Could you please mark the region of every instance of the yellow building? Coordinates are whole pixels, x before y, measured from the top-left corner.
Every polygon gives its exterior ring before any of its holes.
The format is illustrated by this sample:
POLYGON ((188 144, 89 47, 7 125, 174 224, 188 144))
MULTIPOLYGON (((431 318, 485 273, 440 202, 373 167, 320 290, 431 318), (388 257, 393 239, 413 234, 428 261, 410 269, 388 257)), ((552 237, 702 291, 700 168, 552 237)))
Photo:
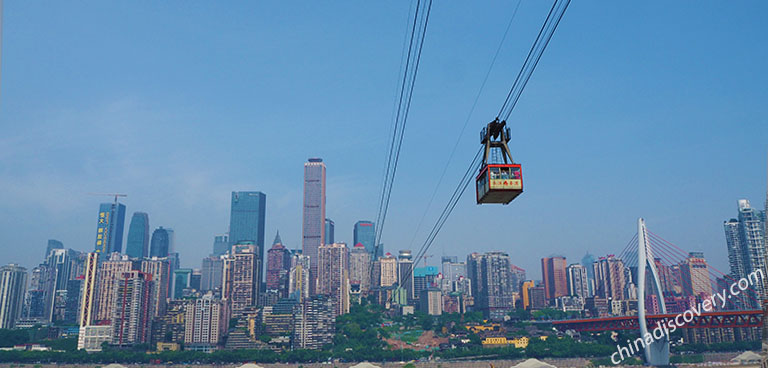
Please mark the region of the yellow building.
POLYGON ((521 287, 522 295, 523 306, 525 310, 530 310, 531 302, 530 293, 529 289, 534 287, 535 285, 534 281, 530 280, 524 282, 521 287))
POLYGON ((482 341, 483 348, 503 347, 511 345, 514 345, 515 348, 519 348, 523 349, 527 347, 530 341, 528 337, 523 336, 518 338, 512 339, 508 339, 505 337, 488 337, 482 341))
POLYGON ((176 343, 171 343, 159 342, 158 341, 156 350, 159 352, 166 351, 179 351, 180 349, 180 344, 176 343))
POLYGON ((496 323, 490 323, 492 324, 476 325, 469 325, 465 326, 466 329, 474 333, 492 331, 498 331, 500 328, 500 324, 496 323))

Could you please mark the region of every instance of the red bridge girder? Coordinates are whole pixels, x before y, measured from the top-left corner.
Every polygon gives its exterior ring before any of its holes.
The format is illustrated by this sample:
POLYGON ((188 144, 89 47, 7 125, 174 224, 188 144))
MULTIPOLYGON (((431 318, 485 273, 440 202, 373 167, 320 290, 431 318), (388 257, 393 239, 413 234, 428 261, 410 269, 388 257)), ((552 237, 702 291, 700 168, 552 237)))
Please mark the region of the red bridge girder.
MULTIPOLYGON (((702 313, 698 316, 694 315, 692 321, 686 323, 681 316, 678 320, 683 324, 677 328, 728 328, 761 327, 763 322, 763 310, 750 310, 748 311, 729 311, 702 313)), ((572 330, 583 332, 626 330, 639 329, 638 316, 623 316, 621 317, 595 318, 557 321, 553 322, 554 327, 561 331, 572 330)), ((649 330, 655 328, 659 322, 674 320, 679 314, 659 314, 646 316, 649 330)))

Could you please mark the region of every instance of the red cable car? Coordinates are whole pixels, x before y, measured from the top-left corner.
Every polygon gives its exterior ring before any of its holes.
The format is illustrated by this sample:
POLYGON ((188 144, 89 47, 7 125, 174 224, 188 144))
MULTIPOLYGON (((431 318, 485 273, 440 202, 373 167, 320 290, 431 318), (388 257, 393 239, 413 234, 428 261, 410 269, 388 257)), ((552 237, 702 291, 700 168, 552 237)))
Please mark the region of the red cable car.
POLYGON ((481 142, 485 147, 481 169, 479 174, 476 178, 476 196, 478 204, 486 204, 497 203, 508 204, 523 192, 523 185, 521 165, 514 163, 507 144, 510 138, 510 131, 505 122, 496 119, 481 131, 481 142), (489 162, 491 152, 494 148, 501 151, 503 162, 489 162))

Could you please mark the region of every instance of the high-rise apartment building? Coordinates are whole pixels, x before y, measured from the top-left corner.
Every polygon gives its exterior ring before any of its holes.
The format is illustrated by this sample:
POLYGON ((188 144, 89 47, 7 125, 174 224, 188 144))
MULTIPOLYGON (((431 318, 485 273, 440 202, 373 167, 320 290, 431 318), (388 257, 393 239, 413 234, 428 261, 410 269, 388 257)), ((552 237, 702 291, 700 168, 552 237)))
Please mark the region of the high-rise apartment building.
POLYGON ((112 335, 112 344, 123 346, 146 343, 150 342, 151 322, 154 314, 151 300, 153 295, 152 290, 154 285, 151 275, 138 271, 127 271, 121 273, 116 281, 114 304, 111 317, 112 335))
POLYGON ((184 340, 185 348, 190 347, 194 349, 198 349, 206 347, 213 349, 219 342, 223 335, 225 335, 229 324, 229 315, 227 312, 227 304, 214 298, 212 294, 206 294, 201 298, 189 303, 186 308, 185 325, 186 323, 184 340))
POLYGON ((321 158, 310 158, 304 165, 304 186, 303 209, 302 236, 302 246, 303 254, 310 257, 310 293, 314 293, 317 281, 318 250, 321 244, 325 244, 326 192, 326 167, 321 158))
POLYGON ((415 267, 413 271, 414 294, 415 294, 417 300, 420 300, 421 295, 422 291, 427 289, 438 288, 439 285, 437 283, 439 272, 438 267, 432 266, 427 266, 423 267, 415 267))
POLYGON ((561 296, 568 295, 566 272, 566 261, 565 257, 556 256, 541 259, 542 276, 546 295, 548 300, 552 300, 561 296))
POLYGON ((370 221, 362 220, 355 223, 353 233, 353 241, 354 245, 361 244, 371 255, 372 259, 376 259, 375 250, 375 236, 376 238, 375 224, 370 221))
POLYGON ((122 251, 122 245, 125 216, 125 206, 117 202, 112 203, 102 203, 99 210, 97 226, 97 231, 95 245, 95 252, 105 254, 116 252, 119 253, 122 251))
POLYGON ((278 291, 281 297, 286 297, 287 291, 288 272, 290 271, 291 263, 291 255, 289 250, 283 245, 278 231, 276 235, 271 248, 267 253, 267 257, 266 284, 267 290, 271 290, 278 291))
POLYGON ((440 289, 431 287, 420 291, 420 310, 426 314, 434 316, 438 316, 442 314, 442 306, 443 302, 442 297, 442 293, 440 289))
POLYGON ((589 292, 588 281, 587 268, 579 264, 571 264, 566 268, 567 280, 567 285, 568 295, 573 296, 578 296, 582 298, 586 298, 590 296, 589 292))
POLYGON ((15 327, 16 322, 21 316, 27 284, 27 269, 14 263, 0 267, 0 329, 10 329, 15 327))
MULTIPOLYGON (((766 273, 766 261, 765 215, 751 207, 750 202, 742 198, 738 203, 738 218, 727 221, 724 224, 731 274, 734 279, 742 278, 753 272, 760 271, 766 273)), ((749 299, 760 300, 766 299, 766 286, 761 282, 752 286, 756 294, 749 299)), ((752 307, 759 308, 759 303, 752 301, 752 307)))
POLYGON ((223 298, 230 300, 233 314, 238 314, 243 312, 246 308, 257 305, 260 288, 260 284, 256 281, 261 278, 257 275, 261 269, 258 257, 258 247, 253 241, 244 241, 233 245, 231 253, 224 261, 223 284, 223 298))
POLYGON ((519 293, 521 292, 521 287, 522 283, 526 280, 526 271, 522 268, 515 265, 511 265, 511 280, 513 291, 519 293))
POLYGON ((115 301, 117 282, 124 273, 132 270, 132 262, 128 256, 117 253, 112 253, 106 261, 101 262, 98 268, 98 274, 96 282, 97 287, 96 292, 96 303, 95 313, 92 314, 92 324, 102 324, 111 320, 115 301))
POLYGON ((154 230, 151 238, 150 257, 156 257, 161 258, 169 256, 170 244, 170 236, 167 230, 161 227, 154 230))
POLYGON ((626 285, 626 280, 625 267, 622 260, 611 255, 604 257, 599 257, 597 261, 593 263, 593 269, 595 277, 595 296, 603 299, 620 300, 626 299, 624 292, 626 285))
MULTIPOLYGON (((44 309, 45 313, 45 319, 50 322, 55 321, 54 314, 57 300, 62 308, 66 300, 67 292, 71 275, 71 269, 75 256, 75 252, 69 249, 53 249, 48 255, 46 262, 46 269, 48 273, 45 285, 45 305, 44 309), (56 294, 60 294, 59 299, 56 294)), ((80 292, 74 290, 72 292, 80 292)))
POLYGON ((384 256, 379 258, 374 261, 374 268, 372 284, 375 287, 388 287, 398 283, 398 266, 397 259, 390 253, 386 253, 384 256))
POLYGON ((167 305, 167 301, 170 283, 170 264, 167 258, 160 258, 155 257, 141 260, 139 270, 147 274, 151 275, 154 283, 152 299, 151 303, 153 304, 152 308, 154 313, 153 317, 159 317, 165 314, 167 305))
POLYGON ((325 237, 324 244, 331 244, 335 243, 335 224, 333 220, 326 218, 324 223, 325 229, 325 237))
POLYGON ((334 306, 334 312, 336 316, 349 312, 349 303, 348 250, 345 243, 335 243, 333 244, 324 244, 319 247, 318 254, 318 278, 317 293, 328 296, 331 300, 334 306))
POLYGON ((193 270, 188 268, 181 268, 173 271, 172 275, 172 299, 177 300, 181 300, 184 296, 184 290, 193 288, 191 286, 193 270))
POLYGON ((292 349, 307 349, 318 350, 323 348, 324 346, 332 343, 335 332, 335 322, 334 303, 330 297, 323 295, 316 295, 305 299, 304 302, 296 304, 293 311, 294 326, 291 341, 292 349))
POLYGON ((349 275, 350 283, 353 287, 358 289, 362 293, 366 293, 370 288, 371 264, 371 254, 365 248, 363 244, 357 243, 349 253, 349 275))
POLYGON ((126 244, 126 254, 133 258, 144 258, 149 256, 149 242, 150 238, 148 214, 143 212, 134 212, 130 222, 126 244))
POLYGON ((475 298, 475 309, 483 312, 485 317, 495 320, 503 319, 514 307, 514 299, 511 281, 511 262, 509 256, 502 252, 489 252, 484 254, 472 253, 467 258, 467 266, 473 294, 475 298))

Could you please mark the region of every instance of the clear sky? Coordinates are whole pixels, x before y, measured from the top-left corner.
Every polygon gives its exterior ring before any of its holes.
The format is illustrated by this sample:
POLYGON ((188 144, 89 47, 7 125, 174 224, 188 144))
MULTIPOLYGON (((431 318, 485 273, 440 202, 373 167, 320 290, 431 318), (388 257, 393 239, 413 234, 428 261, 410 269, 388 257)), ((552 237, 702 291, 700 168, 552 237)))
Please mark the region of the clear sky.
MULTIPOLYGON (((0 263, 18 262, 31 267, 41 261, 48 238, 63 240, 66 247, 84 251, 93 249, 98 204, 111 198, 87 195, 91 192, 127 192, 126 232, 133 211, 148 211, 151 227, 173 227, 184 266, 195 267, 212 250, 213 236, 227 231, 231 190, 257 190, 267 193, 267 242, 278 229, 286 246, 300 248, 303 162, 309 157, 322 157, 328 166, 327 216, 336 222, 336 240, 351 243, 353 222, 375 217, 410 2, 403 1, 257 2, 168 1, 164 2, 44 2, 7 0, 4 7, 0 128, 0 263)), ((577 263, 587 250, 596 255, 617 254, 635 233, 636 219, 645 216, 650 230, 687 249, 701 251, 719 270, 728 271, 722 221, 736 215, 736 200, 746 197, 761 209, 765 200, 768 136, 767 3, 763 1, 693 1, 593 2, 573 1, 510 120, 513 156, 524 166, 526 192, 508 206, 476 206, 470 188, 430 251, 432 265, 443 255, 465 256, 472 251, 504 250, 534 278, 540 277, 540 258, 558 253, 577 263)), ((549 2, 525 0, 521 7, 432 207, 418 234, 417 226, 517 2, 435 2, 427 36, 384 238, 386 251, 418 248, 479 144, 479 130, 495 116, 549 7, 549 2)))

